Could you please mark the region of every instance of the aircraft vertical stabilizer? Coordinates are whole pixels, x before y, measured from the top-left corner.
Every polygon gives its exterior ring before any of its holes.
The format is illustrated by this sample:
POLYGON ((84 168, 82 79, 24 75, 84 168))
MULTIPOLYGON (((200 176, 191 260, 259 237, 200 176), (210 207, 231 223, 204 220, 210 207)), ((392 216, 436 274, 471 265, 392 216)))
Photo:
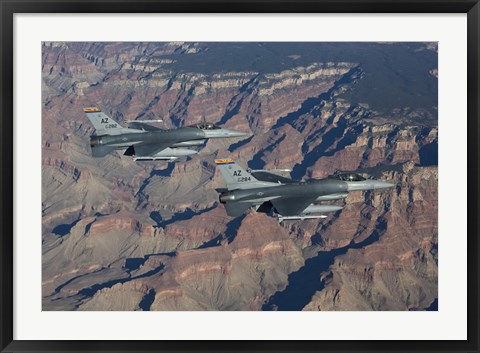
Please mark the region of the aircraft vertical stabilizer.
POLYGON ((234 160, 230 159, 216 159, 215 162, 227 184, 227 189, 230 190, 240 189, 255 188, 268 186, 279 185, 276 183, 266 182, 257 180, 251 173, 245 170, 237 164, 234 160))
POLYGON ((92 123, 96 130, 96 134, 99 136, 106 135, 118 135, 123 133, 128 132, 128 129, 124 128, 113 119, 109 117, 104 113, 97 107, 91 107, 83 109, 91 123, 92 123))

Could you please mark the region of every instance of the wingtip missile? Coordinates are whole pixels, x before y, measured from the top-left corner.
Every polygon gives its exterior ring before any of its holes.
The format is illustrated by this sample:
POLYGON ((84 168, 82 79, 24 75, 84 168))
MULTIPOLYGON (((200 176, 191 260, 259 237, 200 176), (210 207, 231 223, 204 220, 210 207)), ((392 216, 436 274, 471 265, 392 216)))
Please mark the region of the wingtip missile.
POLYGON ((295 216, 284 216, 278 215, 277 218, 278 222, 281 223, 284 221, 289 220, 299 220, 316 219, 323 219, 328 217, 325 215, 313 215, 295 216))
POLYGON ((163 122, 163 120, 161 119, 158 119, 154 120, 128 120, 127 123, 136 123, 143 124, 152 123, 156 123, 163 122))

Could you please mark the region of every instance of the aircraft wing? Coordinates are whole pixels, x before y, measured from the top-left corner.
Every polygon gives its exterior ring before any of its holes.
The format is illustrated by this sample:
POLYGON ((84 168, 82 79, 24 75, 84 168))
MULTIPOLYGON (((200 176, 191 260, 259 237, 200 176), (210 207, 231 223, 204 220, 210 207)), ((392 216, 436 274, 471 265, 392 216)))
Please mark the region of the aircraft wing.
POLYGON ((140 130, 148 131, 150 132, 163 130, 159 128, 142 122, 132 121, 128 121, 130 122, 127 122, 129 128, 140 130))
POLYGON ((317 195, 313 196, 307 197, 281 197, 270 201, 273 205, 279 214, 283 216, 295 216, 300 214, 312 203, 317 199, 317 195))
POLYGON ((293 182, 292 179, 275 174, 270 172, 264 171, 255 171, 251 173, 256 179, 261 181, 279 183, 284 184, 288 184, 293 182))
POLYGON ((166 141, 164 142, 152 144, 142 144, 134 145, 134 149, 136 157, 137 156, 141 156, 146 157, 153 156, 158 153, 167 148, 174 143, 176 142, 174 141, 166 141))

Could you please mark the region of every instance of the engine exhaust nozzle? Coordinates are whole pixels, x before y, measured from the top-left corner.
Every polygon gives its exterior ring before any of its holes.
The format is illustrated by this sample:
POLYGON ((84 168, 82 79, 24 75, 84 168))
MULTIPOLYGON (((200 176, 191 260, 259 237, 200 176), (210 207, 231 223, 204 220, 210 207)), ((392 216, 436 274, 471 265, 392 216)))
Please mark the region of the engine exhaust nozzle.
POLYGON ((225 203, 229 201, 234 201, 235 199, 235 195, 233 193, 227 192, 225 193, 220 194, 219 199, 220 202, 224 204, 225 203))

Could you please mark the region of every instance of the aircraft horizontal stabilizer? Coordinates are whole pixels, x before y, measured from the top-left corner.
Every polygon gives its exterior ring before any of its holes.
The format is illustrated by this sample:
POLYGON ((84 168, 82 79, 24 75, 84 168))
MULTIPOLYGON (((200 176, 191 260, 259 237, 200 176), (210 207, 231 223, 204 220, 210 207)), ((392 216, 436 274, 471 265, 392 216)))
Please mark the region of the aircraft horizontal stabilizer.
POLYGON ((242 215, 250 206, 251 208, 251 204, 247 202, 238 202, 232 201, 224 204, 228 215, 234 217, 235 217, 242 215))
POLYGON ((115 147, 109 146, 100 146, 96 145, 91 147, 92 149, 92 156, 95 157, 103 157, 115 150, 115 147))

